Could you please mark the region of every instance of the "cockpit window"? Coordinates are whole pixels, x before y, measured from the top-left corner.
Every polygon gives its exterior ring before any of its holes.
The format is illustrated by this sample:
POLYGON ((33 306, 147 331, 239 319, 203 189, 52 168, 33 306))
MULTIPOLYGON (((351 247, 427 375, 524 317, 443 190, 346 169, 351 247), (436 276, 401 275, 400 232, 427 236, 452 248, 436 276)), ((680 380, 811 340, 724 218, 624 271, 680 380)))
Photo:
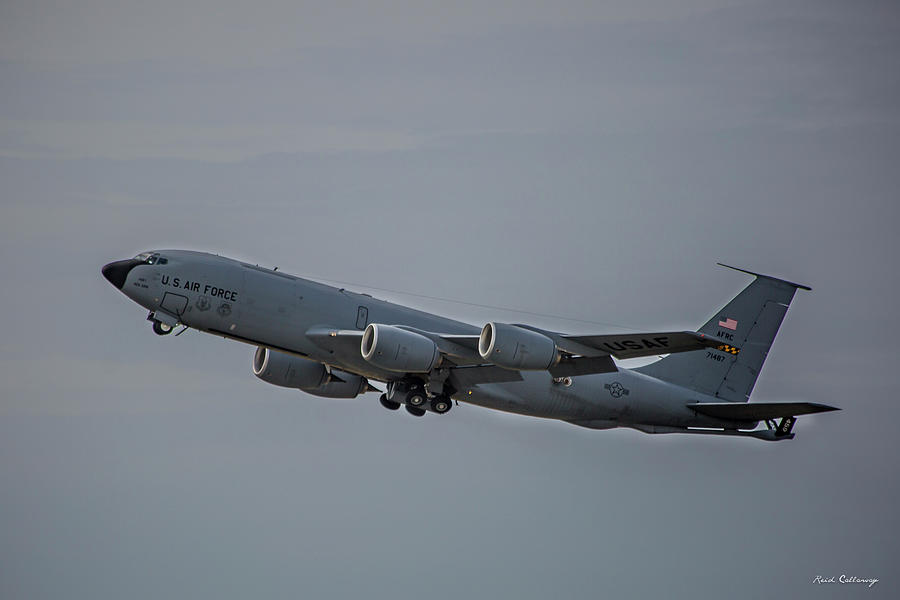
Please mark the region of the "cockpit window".
POLYGON ((147 264, 151 265, 156 264, 167 264, 167 259, 159 255, 159 253, 152 253, 147 252, 136 255, 133 259, 139 261, 143 264, 147 264))

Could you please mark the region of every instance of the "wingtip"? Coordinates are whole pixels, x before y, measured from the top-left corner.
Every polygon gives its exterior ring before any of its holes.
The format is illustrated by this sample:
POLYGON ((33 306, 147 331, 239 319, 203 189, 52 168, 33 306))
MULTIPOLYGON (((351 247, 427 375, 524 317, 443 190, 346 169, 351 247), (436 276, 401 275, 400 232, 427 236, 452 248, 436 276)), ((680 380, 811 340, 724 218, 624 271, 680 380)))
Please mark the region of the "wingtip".
POLYGON ((717 262, 716 264, 720 266, 741 272, 752 275, 756 277, 760 277, 780 282, 802 290, 811 291, 811 287, 806 285, 793 282, 775 277, 755 272, 748 270, 723 263, 717 262))

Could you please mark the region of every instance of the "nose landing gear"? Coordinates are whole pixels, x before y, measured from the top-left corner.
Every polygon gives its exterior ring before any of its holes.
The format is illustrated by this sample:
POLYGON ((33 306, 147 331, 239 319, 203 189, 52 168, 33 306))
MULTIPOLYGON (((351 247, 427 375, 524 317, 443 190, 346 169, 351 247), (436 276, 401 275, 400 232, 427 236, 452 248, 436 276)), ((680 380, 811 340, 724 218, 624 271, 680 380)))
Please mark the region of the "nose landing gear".
POLYGON ((153 332, 161 336, 170 334, 174 328, 170 325, 163 323, 159 321, 153 321, 152 328, 153 332))
MULTIPOLYGON (((147 320, 152 323, 152 329, 155 334, 162 336, 170 334, 179 323, 178 318, 161 311, 151 311, 147 316, 147 320)), ((181 334, 184 330, 183 328, 176 336, 181 334)))

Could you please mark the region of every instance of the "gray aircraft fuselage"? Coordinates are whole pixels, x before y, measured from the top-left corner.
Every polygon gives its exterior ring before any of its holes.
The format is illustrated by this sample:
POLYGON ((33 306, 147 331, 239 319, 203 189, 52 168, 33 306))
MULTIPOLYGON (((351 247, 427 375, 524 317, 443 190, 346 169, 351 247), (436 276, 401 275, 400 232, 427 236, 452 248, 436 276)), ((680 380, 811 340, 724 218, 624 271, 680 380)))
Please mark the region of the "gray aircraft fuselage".
MULTIPOLYGON (((479 335, 479 327, 327 285, 212 254, 181 250, 163 250, 153 253, 162 259, 151 265, 134 260, 113 262, 103 268, 103 275, 132 300, 172 326, 178 323, 194 329, 304 358, 375 381, 392 382, 404 375, 375 367, 361 355, 358 341, 351 343, 331 332, 362 331, 370 323, 400 325, 442 334, 479 335)), ((758 420, 723 420, 705 416, 689 408, 689 404, 719 401, 716 397, 661 380, 634 370, 620 368, 617 372, 555 378, 547 371, 521 371, 521 381, 476 384, 451 391, 453 400, 517 414, 561 420, 596 429, 626 426, 652 433, 675 431, 688 427, 732 430, 754 428, 758 420)))

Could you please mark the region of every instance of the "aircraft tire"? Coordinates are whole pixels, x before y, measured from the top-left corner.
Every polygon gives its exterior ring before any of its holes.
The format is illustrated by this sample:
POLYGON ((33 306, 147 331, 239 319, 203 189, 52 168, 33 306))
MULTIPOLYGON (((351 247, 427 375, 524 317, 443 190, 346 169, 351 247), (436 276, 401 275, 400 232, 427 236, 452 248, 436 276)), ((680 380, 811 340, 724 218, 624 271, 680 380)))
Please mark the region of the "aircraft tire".
POLYGON ((421 417, 425 415, 426 411, 423 409, 412 406, 407 404, 406 409, 410 414, 417 417, 421 417))
POLYGON ((452 401, 448 396, 440 395, 432 399, 430 405, 433 411, 439 414, 444 414, 450 411, 452 407, 452 401))
POLYGON ((170 334, 174 328, 158 321, 153 321, 152 329, 154 333, 161 336, 170 334))
POLYGON ((392 401, 387 398, 386 394, 382 394, 379 399, 382 406, 387 409, 394 411, 400 409, 400 403, 392 401))
POLYGON ((414 387, 406 394, 406 405, 409 406, 418 407, 424 405, 427 400, 426 394, 423 388, 419 387, 414 387))

